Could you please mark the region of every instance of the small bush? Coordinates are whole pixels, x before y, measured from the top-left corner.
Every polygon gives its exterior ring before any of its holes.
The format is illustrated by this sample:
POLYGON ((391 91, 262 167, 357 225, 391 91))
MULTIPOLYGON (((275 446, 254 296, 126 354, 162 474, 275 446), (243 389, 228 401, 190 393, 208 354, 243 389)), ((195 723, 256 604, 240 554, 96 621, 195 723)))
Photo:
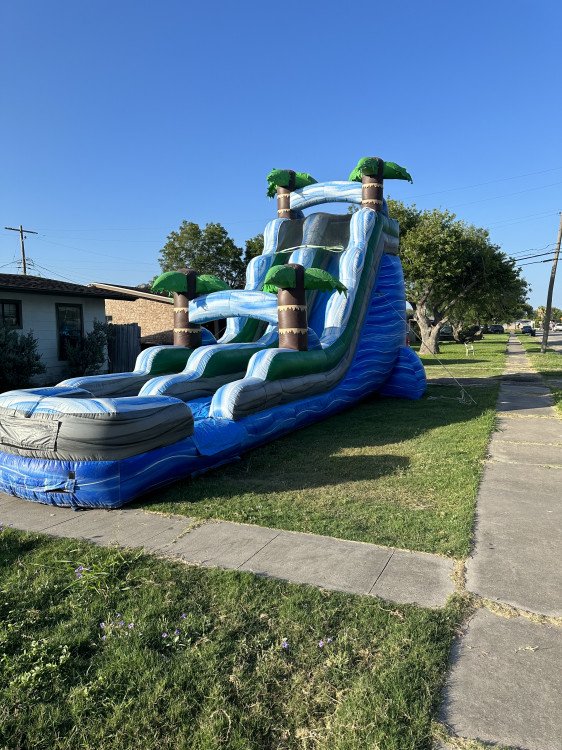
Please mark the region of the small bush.
POLYGON ((38 342, 31 331, 24 334, 5 326, 0 325, 0 352, 2 352, 0 364, 0 392, 16 389, 30 387, 33 376, 42 374, 47 371, 41 361, 41 356, 37 349, 38 342))
POLYGON ((68 343, 66 347, 67 364, 70 376, 73 377, 96 374, 105 362, 108 338, 108 328, 107 324, 94 320, 93 330, 89 332, 80 340, 75 343, 68 343))

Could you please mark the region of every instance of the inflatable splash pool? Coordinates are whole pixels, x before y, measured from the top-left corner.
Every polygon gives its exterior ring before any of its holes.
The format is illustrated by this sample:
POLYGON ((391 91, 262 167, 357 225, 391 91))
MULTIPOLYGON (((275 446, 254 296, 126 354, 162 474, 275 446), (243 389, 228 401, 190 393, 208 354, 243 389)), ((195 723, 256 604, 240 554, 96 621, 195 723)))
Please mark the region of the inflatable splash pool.
POLYGON ((263 254, 249 261, 245 290, 198 291, 195 272, 182 270, 186 286, 174 288, 175 346, 151 348, 140 355, 134 372, 74 378, 53 387, 11 391, 0 395, 0 490, 26 499, 60 506, 116 508, 149 491, 231 461, 252 448, 345 409, 371 393, 414 399, 422 397, 426 385, 424 369, 416 353, 407 346, 404 282, 399 253, 399 226, 388 214, 382 195, 383 178, 409 176, 403 169, 379 159, 362 159, 349 181, 317 183, 307 175, 278 170, 269 177, 276 189, 278 217, 265 228, 263 254), (315 211, 303 216, 305 208, 341 201, 356 207, 353 213, 339 214, 315 211), (216 342, 201 324, 222 318, 226 320, 225 335, 216 342))

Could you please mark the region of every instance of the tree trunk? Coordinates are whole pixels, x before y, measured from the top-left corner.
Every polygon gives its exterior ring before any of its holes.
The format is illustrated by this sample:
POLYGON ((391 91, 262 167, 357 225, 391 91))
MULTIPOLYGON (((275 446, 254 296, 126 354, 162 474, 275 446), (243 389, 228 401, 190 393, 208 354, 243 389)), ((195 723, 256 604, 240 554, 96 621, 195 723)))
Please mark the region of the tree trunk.
POLYGON ((278 289, 278 314, 279 348, 287 348, 299 351, 306 351, 308 347, 307 324, 307 312, 304 282, 304 266, 297 264, 287 264, 295 269, 296 281, 296 288, 278 289))
POLYGON ((196 272, 191 269, 181 269, 180 272, 185 274, 187 278, 187 289, 186 293, 173 293, 174 307, 174 336, 173 341, 174 345, 194 349, 201 345, 201 325, 190 324, 189 317, 189 301, 196 297, 196 272))
POLYGON ((460 322, 452 324, 452 331, 454 340, 459 343, 462 343, 460 336, 460 334, 463 329, 464 325, 462 322, 460 322))
POLYGON ((416 307, 414 311, 414 316, 419 326, 422 342, 420 348, 420 354, 437 354, 440 352, 438 340, 439 340, 439 335, 443 322, 439 322, 435 324, 432 323, 424 307, 416 307))

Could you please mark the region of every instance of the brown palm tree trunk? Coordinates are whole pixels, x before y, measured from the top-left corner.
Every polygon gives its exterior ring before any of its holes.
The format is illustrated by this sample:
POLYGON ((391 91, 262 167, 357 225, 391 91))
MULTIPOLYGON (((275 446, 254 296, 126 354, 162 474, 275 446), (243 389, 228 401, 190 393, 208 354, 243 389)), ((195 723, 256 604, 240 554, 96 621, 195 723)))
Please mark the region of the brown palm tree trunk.
POLYGON ((189 317, 189 301, 196 297, 196 271, 192 269, 180 269, 179 272, 185 274, 187 281, 187 291, 184 293, 173 293, 174 307, 174 336, 173 341, 174 345, 189 348, 198 348, 201 344, 201 325, 190 324, 189 317))
POLYGON ((277 208, 278 218, 283 219, 294 219, 294 213, 290 208, 290 194, 295 188, 295 174, 294 170, 288 170, 290 178, 288 188, 282 187, 277 187, 277 208))
POLYGON ((383 205, 383 183, 384 161, 378 157, 377 176, 372 176, 362 175, 362 206, 366 208, 370 208, 376 211, 382 211, 383 205))
POLYGON ((306 351, 308 347, 306 295, 304 281, 304 266, 297 264, 286 264, 295 269, 296 283, 294 288, 278 289, 278 310, 279 348, 287 348, 299 351, 306 351))

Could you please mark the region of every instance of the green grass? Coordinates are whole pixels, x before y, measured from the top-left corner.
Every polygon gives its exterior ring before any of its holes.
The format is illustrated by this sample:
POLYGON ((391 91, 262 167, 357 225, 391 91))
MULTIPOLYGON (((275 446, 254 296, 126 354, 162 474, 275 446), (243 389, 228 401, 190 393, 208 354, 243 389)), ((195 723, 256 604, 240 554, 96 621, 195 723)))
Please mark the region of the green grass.
POLYGON ((499 378, 504 370, 508 334, 486 334, 483 340, 474 342, 474 354, 467 355, 464 344, 458 344, 454 342, 440 342, 440 354, 435 356, 431 355, 422 355, 422 360, 426 369, 428 379, 442 378, 452 375, 457 378, 499 378), (446 366, 445 372, 441 362, 446 366))
MULTIPOLYGON (((199 519, 214 518, 314 533, 464 558, 469 552, 475 501, 488 439, 493 427, 499 375, 504 367, 507 335, 495 335, 475 344, 476 357, 466 357, 464 345, 444 343, 439 357, 456 376, 482 378, 481 386, 470 391, 478 404, 469 406, 457 402, 459 387, 430 386, 426 397, 418 402, 374 397, 343 413, 248 453, 240 461, 190 481, 183 481, 145 497, 139 506, 152 511, 182 514, 199 519)), ((449 376, 434 358, 427 355, 424 359, 429 378, 449 376)))
POLYGON ((562 355, 549 348, 543 355, 540 350, 542 341, 541 336, 531 337, 519 333, 517 337, 523 346, 529 358, 534 369, 544 377, 552 392, 555 406, 562 417, 562 389, 559 382, 550 382, 553 380, 558 381, 562 380, 562 355))
POLYGON ((368 747, 389 750, 430 750, 431 715, 436 706, 453 634, 463 614, 459 602, 438 611, 386 604, 374 599, 334 593, 254 577, 249 574, 188 567, 127 552, 101 548, 71 540, 56 540, 6 529, 0 535, 0 747, 12 750, 218 750, 292 750, 363 750, 368 747), (74 571, 79 565, 86 567, 79 579, 74 571))
POLYGON ((141 506, 149 510, 187 515, 198 518, 216 518, 313 533, 462 557, 468 555, 475 500, 486 446, 494 422, 497 385, 472 390, 477 405, 463 405, 456 400, 460 393, 457 387, 430 386, 427 397, 417 402, 395 399, 372 398, 347 411, 246 454, 241 460, 190 481, 179 482, 144 498, 141 506))

